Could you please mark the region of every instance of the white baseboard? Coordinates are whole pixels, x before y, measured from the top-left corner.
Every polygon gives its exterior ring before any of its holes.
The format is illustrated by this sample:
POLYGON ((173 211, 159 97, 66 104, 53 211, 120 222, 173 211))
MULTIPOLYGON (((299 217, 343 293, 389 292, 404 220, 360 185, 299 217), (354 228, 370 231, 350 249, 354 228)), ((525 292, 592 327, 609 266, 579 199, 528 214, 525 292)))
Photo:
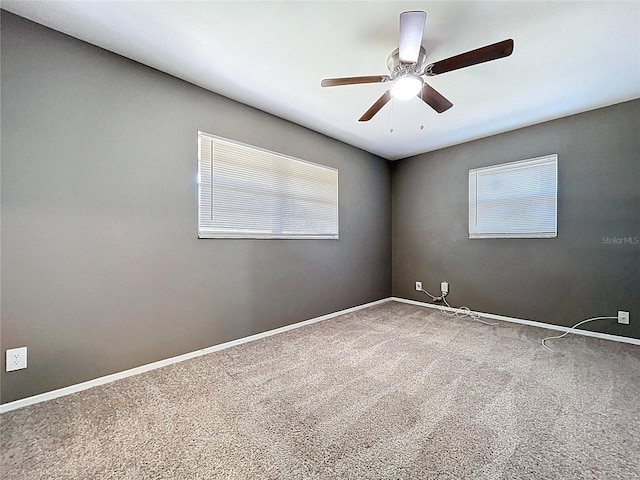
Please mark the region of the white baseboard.
MULTIPOLYGON (((535 327, 565 332, 571 329, 568 327, 555 325, 541 322, 510 317, 474 311, 474 313, 485 319, 504 321, 522 324, 535 327)), ((614 335, 578 329, 572 330, 573 335, 574 334, 631 344, 640 345, 640 339, 614 335)), ((425 302, 421 302, 397 297, 390 297, 390 300, 420 306, 427 307, 439 310, 443 310, 451 312, 455 312, 457 309, 433 304, 425 302)))
POLYGON ((0 413, 6 412, 67 395, 142 373, 218 351, 271 336, 318 322, 356 311, 373 306, 389 302, 393 298, 386 298, 380 300, 357 306, 271 330, 238 339, 166 359, 137 367, 77 384, 0 405, 0 413))
MULTIPOLYGON (((188 353, 162 360, 84 382, 0 405, 0 413, 6 412, 49 400, 64 396, 135 375, 225 349, 264 338, 352 312, 392 301, 453 312, 457 309, 396 297, 389 297, 383 299, 289 325, 188 353)), ((571 328, 540 322, 480 312, 473 312, 483 318, 522 324, 530 326, 566 332, 571 328)), ((592 337, 637 345, 640 345, 639 339, 583 330, 573 330, 571 333, 592 337)))

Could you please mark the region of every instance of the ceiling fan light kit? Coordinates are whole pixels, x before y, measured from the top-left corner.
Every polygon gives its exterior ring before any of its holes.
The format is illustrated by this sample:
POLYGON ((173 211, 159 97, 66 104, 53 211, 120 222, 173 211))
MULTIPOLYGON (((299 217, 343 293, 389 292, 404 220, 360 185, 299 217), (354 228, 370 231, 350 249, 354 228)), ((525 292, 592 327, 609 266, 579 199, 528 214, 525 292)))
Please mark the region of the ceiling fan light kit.
POLYGON ((407 100, 416 96, 426 103, 438 113, 442 113, 452 107, 452 103, 424 81, 423 76, 429 77, 508 56, 513 52, 514 41, 510 39, 495 43, 426 65, 426 51, 422 45, 423 33, 426 20, 426 11, 408 11, 400 14, 399 47, 390 54, 387 60, 388 75, 333 78, 322 80, 321 86, 326 87, 370 83, 380 83, 393 82, 392 86, 363 114, 359 121, 363 122, 368 121, 392 98, 400 100, 407 100))
POLYGON ((403 100, 407 100, 419 94, 421 89, 422 89, 423 83, 422 79, 418 76, 410 74, 407 74, 395 80, 394 84, 391 88, 391 95, 396 99, 403 100))

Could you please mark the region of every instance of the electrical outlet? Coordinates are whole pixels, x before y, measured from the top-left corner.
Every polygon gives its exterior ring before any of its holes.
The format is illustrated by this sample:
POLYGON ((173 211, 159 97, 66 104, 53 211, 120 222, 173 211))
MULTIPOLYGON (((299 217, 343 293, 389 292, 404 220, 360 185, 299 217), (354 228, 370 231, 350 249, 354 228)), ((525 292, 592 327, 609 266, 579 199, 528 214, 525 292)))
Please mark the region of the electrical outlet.
POLYGON ((18 347, 20 348, 8 349, 6 351, 6 372, 27 368, 27 347, 18 347))
POLYGON ((443 295, 446 294, 448 294, 449 290, 449 286, 448 282, 444 281, 445 282, 441 282, 441 291, 443 295))
POLYGON ((629 312, 623 311, 618 311, 618 323, 623 324, 629 324, 630 322, 629 316, 629 312))
POLYGON ((422 283, 418 281, 415 282, 415 287, 416 291, 421 291, 422 289, 422 283))

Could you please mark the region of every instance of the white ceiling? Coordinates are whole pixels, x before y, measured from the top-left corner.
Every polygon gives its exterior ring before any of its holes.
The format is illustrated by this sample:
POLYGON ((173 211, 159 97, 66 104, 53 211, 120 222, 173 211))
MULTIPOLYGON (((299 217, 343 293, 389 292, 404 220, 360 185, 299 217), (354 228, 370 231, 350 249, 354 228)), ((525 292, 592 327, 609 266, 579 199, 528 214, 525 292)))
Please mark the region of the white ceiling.
POLYGON ((365 2, 353 1, 231 1, 20 1, 2 0, 2 8, 208 89, 389 159, 398 159, 560 117, 640 97, 640 2, 597 2, 536 1, 532 2, 388 1, 365 2), (454 103, 453 108, 439 115, 417 98, 404 102, 394 101, 386 105, 369 123, 356 121, 388 87, 389 83, 320 88, 321 78, 388 74, 386 66, 387 55, 398 46, 399 13, 408 10, 423 10, 428 13, 423 42, 429 63, 511 37, 516 44, 512 56, 429 78, 427 82, 454 103))

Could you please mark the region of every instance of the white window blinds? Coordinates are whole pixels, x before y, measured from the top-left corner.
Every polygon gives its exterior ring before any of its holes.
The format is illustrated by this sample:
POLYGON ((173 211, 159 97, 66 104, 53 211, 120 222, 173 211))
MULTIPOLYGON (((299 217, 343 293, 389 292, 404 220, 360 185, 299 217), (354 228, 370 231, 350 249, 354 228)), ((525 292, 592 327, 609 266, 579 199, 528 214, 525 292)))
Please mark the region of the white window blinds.
POLYGON ((557 154, 542 157, 483 168, 469 170, 469 238, 549 238, 557 236, 557 154))
POLYGON ((338 170, 199 132, 199 238, 287 238, 338 239, 338 170))

